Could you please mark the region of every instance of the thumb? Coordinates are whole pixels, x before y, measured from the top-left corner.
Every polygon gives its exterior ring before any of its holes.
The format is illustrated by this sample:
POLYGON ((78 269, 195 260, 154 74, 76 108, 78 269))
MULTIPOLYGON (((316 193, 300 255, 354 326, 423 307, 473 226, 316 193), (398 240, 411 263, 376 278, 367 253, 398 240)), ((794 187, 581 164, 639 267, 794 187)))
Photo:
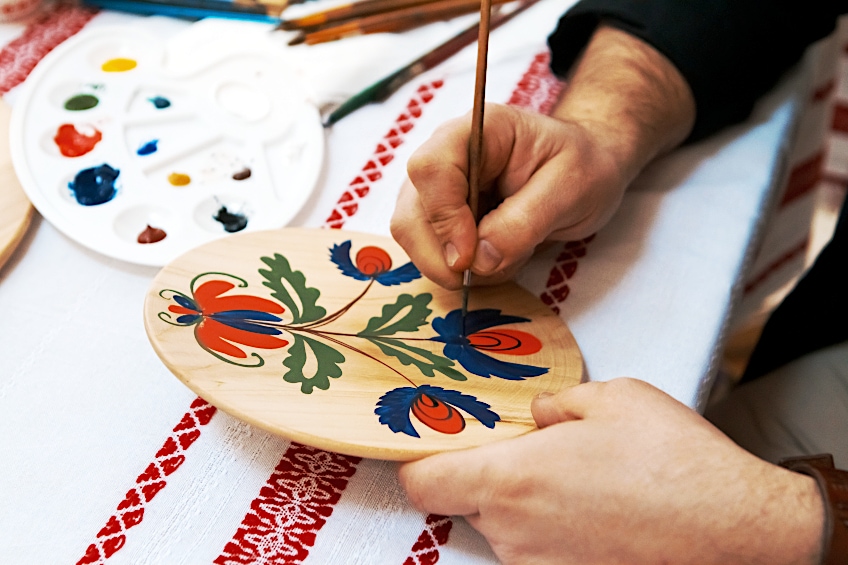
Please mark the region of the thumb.
POLYGON ((543 393, 532 400, 531 407, 531 412, 538 428, 544 428, 558 423, 585 419, 598 401, 606 383, 596 382, 589 382, 570 387, 555 394, 543 393))

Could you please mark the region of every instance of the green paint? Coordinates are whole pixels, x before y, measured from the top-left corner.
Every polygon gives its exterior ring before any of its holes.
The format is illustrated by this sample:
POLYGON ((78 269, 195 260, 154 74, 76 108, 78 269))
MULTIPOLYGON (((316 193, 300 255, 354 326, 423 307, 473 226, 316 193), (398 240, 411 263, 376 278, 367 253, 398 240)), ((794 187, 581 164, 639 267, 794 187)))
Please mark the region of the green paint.
POLYGON ((339 378, 342 374, 342 370, 339 365, 345 361, 345 356, 332 347, 313 339, 297 334, 292 334, 294 342, 288 349, 289 356, 282 362, 289 370, 283 377, 285 381, 292 383, 301 383, 301 393, 311 394, 314 388, 326 390, 330 387, 330 378, 339 378), (311 376, 306 376, 303 371, 307 361, 306 345, 308 345, 317 362, 315 373, 311 376))
POLYGON ((67 99, 63 107, 67 110, 72 111, 81 111, 93 108, 99 104, 99 100, 97 97, 90 94, 79 94, 67 99))
POLYGON ((302 272, 293 270, 285 257, 280 254, 275 254, 273 258, 269 257, 261 257, 262 262, 268 265, 269 269, 260 269, 259 273, 266 279, 262 284, 272 290, 272 296, 286 306, 293 318, 293 323, 298 324, 319 320, 326 315, 326 309, 316 304, 320 294, 320 290, 306 286, 306 279, 302 272), (290 287, 294 292, 294 296, 289 292, 290 287))
POLYGON ((465 381, 468 377, 452 367, 456 364, 451 360, 425 349, 413 346, 397 339, 385 338, 366 338, 372 343, 378 346, 385 355, 397 358, 404 365, 414 365, 424 376, 433 377, 438 372, 456 381, 465 381))
POLYGON ((383 336, 393 335, 398 332, 417 332, 419 327, 427 324, 427 318, 433 312, 427 306, 432 298, 432 294, 425 293, 415 296, 405 294, 399 295, 394 304, 387 304, 383 306, 381 316, 371 318, 365 329, 357 334, 362 337, 383 336), (401 314, 399 319, 395 320, 401 314), (394 319, 395 321, 389 325, 394 319))

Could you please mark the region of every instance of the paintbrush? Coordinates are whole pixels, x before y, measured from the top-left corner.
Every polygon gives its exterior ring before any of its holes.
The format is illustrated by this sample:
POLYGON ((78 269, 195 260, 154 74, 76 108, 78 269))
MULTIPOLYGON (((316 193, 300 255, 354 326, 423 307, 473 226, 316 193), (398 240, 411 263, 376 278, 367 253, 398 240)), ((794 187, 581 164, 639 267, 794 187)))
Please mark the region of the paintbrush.
POLYGON ((400 9, 439 1, 440 0, 362 0, 289 20, 281 20, 277 28, 283 30, 295 30, 320 26, 329 22, 348 21, 356 18, 400 9))
MULTIPOLYGON (((490 25, 491 0, 482 0, 480 10, 480 20, 474 96, 473 103, 471 128, 468 151, 469 159, 468 182, 468 204, 476 225, 477 221, 481 169, 482 161, 484 104, 487 64, 488 40, 490 25)), ((463 274, 462 303, 463 335, 465 335, 465 321, 468 310, 468 301, 472 276, 471 269, 467 268, 463 274)))
MULTIPOLYGON (((442 0, 435 2, 372 15, 345 22, 332 22, 328 27, 306 28, 304 40, 307 44, 317 44, 370 33, 399 32, 438 21, 449 19, 478 11, 480 6, 480 0, 442 0)), ((503 3, 509 0, 493 0, 497 3, 503 3)))
MULTIPOLYGON (((405 84, 420 74, 433 68, 445 61, 475 41, 478 37, 479 23, 475 23, 424 55, 370 85, 344 102, 324 117, 323 123, 326 128, 331 126, 358 109, 369 104, 382 102, 386 100, 405 84)), ((540 0, 524 0, 516 5, 511 11, 506 11, 511 7, 505 6, 490 19, 490 29, 494 29, 502 25, 540 0)))

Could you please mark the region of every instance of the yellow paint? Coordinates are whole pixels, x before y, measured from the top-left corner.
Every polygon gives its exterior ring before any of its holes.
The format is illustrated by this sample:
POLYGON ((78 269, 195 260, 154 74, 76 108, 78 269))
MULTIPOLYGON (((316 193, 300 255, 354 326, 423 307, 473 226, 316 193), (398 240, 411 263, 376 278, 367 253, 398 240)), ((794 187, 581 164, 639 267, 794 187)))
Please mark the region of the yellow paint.
POLYGON ((137 66, 137 62, 133 59, 125 58, 115 58, 104 62, 101 68, 105 72, 125 72, 133 69, 137 66))
POLYGON ((191 180, 190 176, 186 174, 180 173, 171 173, 168 177, 168 182, 174 186, 185 186, 190 184, 191 180))

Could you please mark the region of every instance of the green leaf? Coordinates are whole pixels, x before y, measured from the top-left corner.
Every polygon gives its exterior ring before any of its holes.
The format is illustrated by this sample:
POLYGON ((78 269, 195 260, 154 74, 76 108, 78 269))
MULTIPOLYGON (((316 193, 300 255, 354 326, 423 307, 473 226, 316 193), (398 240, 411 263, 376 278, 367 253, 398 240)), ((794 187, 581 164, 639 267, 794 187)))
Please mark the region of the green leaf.
POLYGON ((464 374, 452 367, 456 364, 451 360, 428 350, 412 346, 399 340, 387 338, 366 338, 371 342, 378 346, 385 355, 395 357, 404 365, 412 365, 416 367, 426 376, 433 377, 436 371, 454 380, 461 381, 468 380, 464 374), (402 350, 412 353, 411 355, 402 350))
POLYGON ((273 290, 272 296, 288 307, 288 309, 293 317, 293 323, 305 323, 321 319, 327 313, 323 307, 317 305, 317 301, 320 294, 319 290, 307 286, 305 277, 302 272, 293 270, 285 257, 276 253, 273 258, 269 257, 260 257, 263 262, 268 265, 269 269, 260 269, 259 273, 267 280, 261 284, 273 290), (298 299, 296 301, 289 291, 289 285, 298 299), (284 280, 288 285, 284 284, 284 280))
POLYGON ((381 336, 391 335, 401 331, 412 332, 417 331, 419 327, 427 323, 427 317, 433 312, 427 306, 432 298, 432 294, 425 293, 414 296, 407 294, 400 294, 394 304, 388 304, 383 306, 381 315, 370 319, 365 329, 361 331, 358 335, 362 337, 381 336), (399 319, 395 320, 407 307, 408 309, 399 319))
POLYGON ((332 347, 319 341, 297 334, 293 334, 294 342, 288 350, 289 354, 282 364, 290 369, 285 373, 284 380, 291 383, 301 383, 301 392, 310 395, 315 387, 322 390, 327 390, 330 385, 329 378, 339 378, 342 374, 342 370, 339 365, 345 361, 345 356, 332 347), (303 373, 307 360, 306 345, 308 345, 316 362, 316 369, 314 374, 308 377, 303 373))

